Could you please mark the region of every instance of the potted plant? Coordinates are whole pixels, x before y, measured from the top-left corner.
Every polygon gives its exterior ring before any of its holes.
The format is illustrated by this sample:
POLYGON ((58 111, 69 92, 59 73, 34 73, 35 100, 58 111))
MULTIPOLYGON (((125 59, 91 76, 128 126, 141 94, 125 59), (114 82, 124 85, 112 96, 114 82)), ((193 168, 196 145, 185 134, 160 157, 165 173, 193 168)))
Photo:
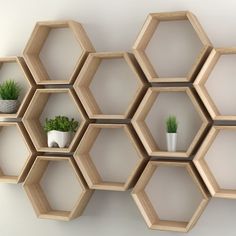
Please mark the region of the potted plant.
POLYGON ((76 132, 78 126, 78 122, 73 119, 74 118, 70 119, 68 117, 64 116, 56 116, 55 118, 51 119, 46 119, 44 127, 45 132, 47 132, 47 139, 48 147, 52 147, 57 146, 61 148, 68 147, 70 143, 73 136, 73 133, 76 132))
POLYGON ((17 83, 14 81, 12 80, 8 80, 0 84, 0 112, 3 113, 14 113, 17 111, 19 103, 18 98, 20 94, 21 89, 17 83))
POLYGON ((177 141, 177 133, 178 123, 176 117, 170 115, 166 120, 166 136, 167 146, 167 150, 170 152, 174 152, 176 151, 177 141))

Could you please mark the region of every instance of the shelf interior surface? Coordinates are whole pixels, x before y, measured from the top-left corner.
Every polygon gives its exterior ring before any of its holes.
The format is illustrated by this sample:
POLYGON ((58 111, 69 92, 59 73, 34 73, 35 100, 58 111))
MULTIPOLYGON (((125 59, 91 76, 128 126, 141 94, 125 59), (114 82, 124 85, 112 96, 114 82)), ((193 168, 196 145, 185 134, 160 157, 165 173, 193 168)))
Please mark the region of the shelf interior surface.
POLYGON ((163 78, 177 77, 186 77, 192 66, 195 62, 197 56, 201 50, 202 46, 203 46, 200 40, 189 21, 183 20, 179 20, 175 21, 160 21, 145 51, 147 56, 156 72, 156 76, 163 78))
POLYGON ((82 53, 82 50, 73 33, 69 28, 59 28, 55 29, 51 29, 43 46, 40 52, 39 57, 44 67, 47 72, 49 80, 65 80, 69 78, 75 69, 78 60, 82 53))

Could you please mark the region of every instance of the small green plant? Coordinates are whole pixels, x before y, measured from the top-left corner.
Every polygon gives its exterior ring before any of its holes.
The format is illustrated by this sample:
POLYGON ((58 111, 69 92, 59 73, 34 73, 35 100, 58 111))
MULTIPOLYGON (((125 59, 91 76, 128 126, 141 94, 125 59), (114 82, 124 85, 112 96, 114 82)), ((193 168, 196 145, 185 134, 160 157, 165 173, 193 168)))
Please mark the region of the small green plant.
POLYGON ((167 133, 177 133, 178 123, 176 117, 177 116, 173 116, 171 114, 166 120, 166 129, 167 133))
POLYGON ((67 132, 71 131, 72 132, 76 132, 77 128, 79 123, 72 118, 72 119, 67 118, 69 117, 63 116, 56 116, 55 118, 51 119, 46 118, 45 124, 44 127, 45 132, 48 132, 54 130, 65 132, 67 132))
POLYGON ((11 80, 8 80, 4 82, 0 85, 0 96, 2 100, 17 100, 20 94, 21 89, 17 83, 15 81, 11 80))

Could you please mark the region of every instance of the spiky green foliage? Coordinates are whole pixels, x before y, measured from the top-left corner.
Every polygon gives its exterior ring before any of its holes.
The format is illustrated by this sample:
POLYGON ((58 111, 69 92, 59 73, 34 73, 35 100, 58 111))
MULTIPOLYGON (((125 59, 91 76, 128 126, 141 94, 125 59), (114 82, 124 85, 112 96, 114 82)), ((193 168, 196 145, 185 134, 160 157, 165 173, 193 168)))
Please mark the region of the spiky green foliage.
POLYGON ((166 120, 166 129, 167 133, 177 133, 178 126, 178 122, 177 121, 176 116, 170 115, 166 120))
POLYGON ((70 132, 68 131, 75 132, 76 132, 77 128, 79 124, 77 120, 76 122, 73 118, 71 119, 67 118, 69 117, 63 116, 56 116, 55 118, 51 119, 46 118, 46 119, 44 127, 45 132, 48 132, 54 130, 65 132, 70 132))
POLYGON ((2 100, 17 100, 20 94, 21 89, 19 85, 13 80, 8 80, 4 82, 0 85, 0 96, 2 100))

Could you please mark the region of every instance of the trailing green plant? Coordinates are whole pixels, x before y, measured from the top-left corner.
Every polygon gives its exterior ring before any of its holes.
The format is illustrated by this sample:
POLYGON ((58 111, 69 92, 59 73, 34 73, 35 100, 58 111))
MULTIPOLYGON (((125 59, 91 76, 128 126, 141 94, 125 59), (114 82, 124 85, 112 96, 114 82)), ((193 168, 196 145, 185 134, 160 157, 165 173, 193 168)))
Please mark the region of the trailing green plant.
POLYGON ((46 118, 46 119, 44 127, 45 132, 48 132, 54 130, 65 132, 70 132, 68 131, 75 132, 76 132, 77 129, 79 124, 77 120, 76 122, 73 118, 71 119, 67 118, 69 117, 63 116, 56 116, 55 118, 51 119, 46 118))
POLYGON ((0 85, 0 98, 3 100, 17 100, 20 94, 21 89, 19 85, 13 80, 8 80, 4 82, 0 85))
POLYGON ((167 133, 177 133, 178 126, 178 122, 177 121, 176 116, 170 115, 166 120, 166 129, 167 133))

